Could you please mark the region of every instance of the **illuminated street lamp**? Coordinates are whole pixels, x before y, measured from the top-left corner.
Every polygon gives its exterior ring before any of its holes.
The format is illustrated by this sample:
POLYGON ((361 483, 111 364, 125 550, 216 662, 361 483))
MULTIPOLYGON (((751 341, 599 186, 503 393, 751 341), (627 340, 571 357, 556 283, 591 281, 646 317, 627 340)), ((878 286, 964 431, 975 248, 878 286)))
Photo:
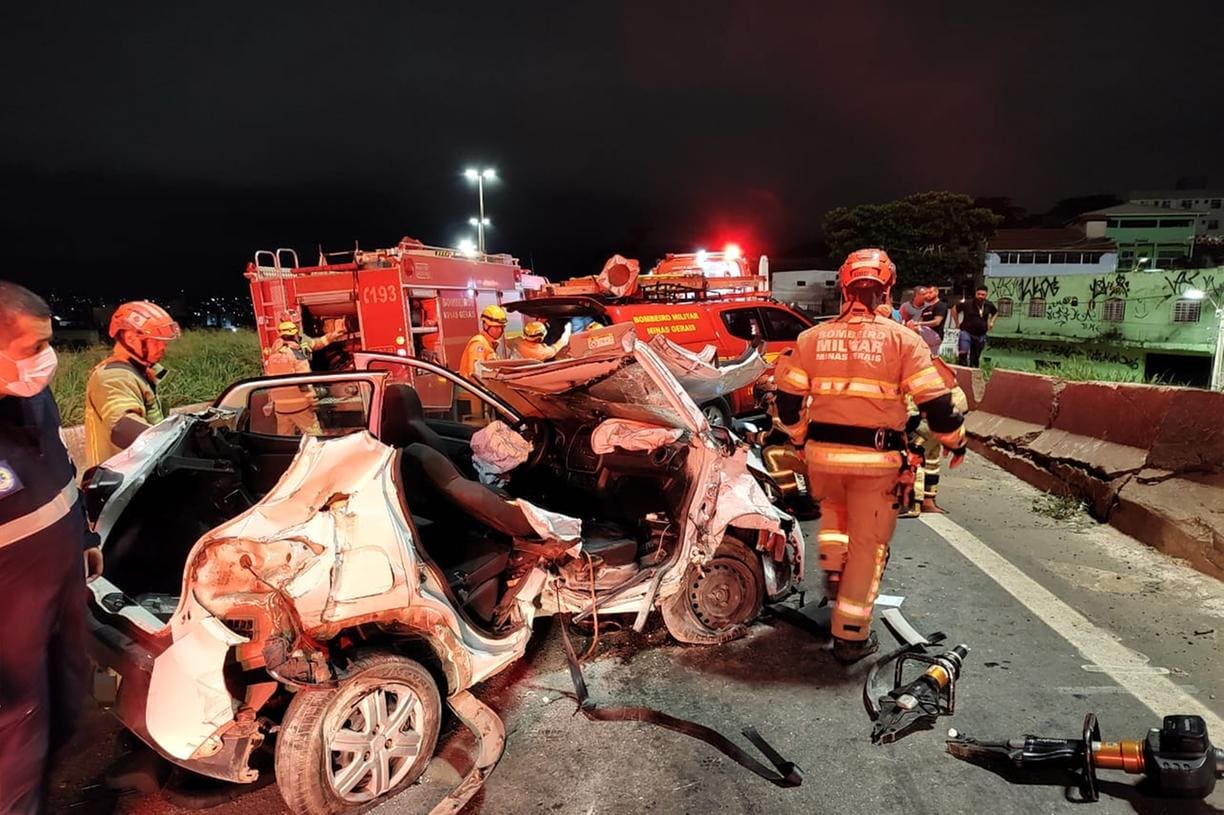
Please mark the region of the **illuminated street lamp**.
POLYGON ((478 170, 474 168, 468 168, 463 172, 466 179, 477 183, 478 189, 479 219, 471 219, 477 228, 477 249, 482 256, 485 252, 484 227, 490 223, 485 216, 484 208, 483 185, 485 181, 492 181, 497 179, 496 171, 490 167, 478 170))
POLYGON ((457 249, 462 255, 469 256, 474 256, 478 254, 478 245, 469 238, 461 238, 457 244, 457 249))
POLYGON ((1181 293, 1186 300, 1199 301, 1207 300, 1215 308, 1216 326, 1215 348, 1212 360, 1212 371, 1210 383, 1210 389, 1217 391, 1224 389, 1224 308, 1203 290, 1195 288, 1188 288, 1181 293))

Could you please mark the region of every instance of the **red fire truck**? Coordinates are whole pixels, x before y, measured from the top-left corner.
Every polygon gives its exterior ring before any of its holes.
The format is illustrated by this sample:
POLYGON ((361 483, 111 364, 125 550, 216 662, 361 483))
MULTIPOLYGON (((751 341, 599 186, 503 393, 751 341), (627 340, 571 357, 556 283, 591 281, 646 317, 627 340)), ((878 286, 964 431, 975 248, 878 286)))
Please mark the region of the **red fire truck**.
MULTIPOLYGON (((320 253, 317 266, 301 266, 294 249, 259 250, 247 268, 259 339, 266 358, 277 335, 278 322, 295 320, 307 336, 318 336, 342 328, 347 338, 319 352, 312 363, 318 369, 342 368, 350 364, 352 351, 377 351, 426 359, 453 368, 457 366, 465 344, 479 329, 479 312, 488 305, 522 298, 524 278, 531 279, 515 258, 505 254, 467 256, 453 249, 428 246, 415 239, 406 237, 390 249, 364 250, 359 248, 339 253, 320 253)), ((521 320, 513 319, 506 332, 511 337, 521 329, 521 320)))

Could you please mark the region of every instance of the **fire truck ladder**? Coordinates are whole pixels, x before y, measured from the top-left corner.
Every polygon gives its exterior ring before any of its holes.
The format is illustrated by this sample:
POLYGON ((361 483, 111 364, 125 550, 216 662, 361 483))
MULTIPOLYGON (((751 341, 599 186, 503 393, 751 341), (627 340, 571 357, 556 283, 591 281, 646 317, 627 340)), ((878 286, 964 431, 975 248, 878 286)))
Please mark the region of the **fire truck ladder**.
POLYGON ((296 251, 290 248, 279 248, 275 250, 257 250, 254 259, 257 274, 261 279, 274 278, 278 281, 279 302, 272 304, 277 307, 276 316, 277 321, 283 316, 287 316, 292 312, 289 308, 287 294, 284 281, 287 269, 289 274, 299 267, 298 257, 296 251), (266 261, 261 264, 261 259, 266 261), (289 263, 282 262, 283 259, 289 263))

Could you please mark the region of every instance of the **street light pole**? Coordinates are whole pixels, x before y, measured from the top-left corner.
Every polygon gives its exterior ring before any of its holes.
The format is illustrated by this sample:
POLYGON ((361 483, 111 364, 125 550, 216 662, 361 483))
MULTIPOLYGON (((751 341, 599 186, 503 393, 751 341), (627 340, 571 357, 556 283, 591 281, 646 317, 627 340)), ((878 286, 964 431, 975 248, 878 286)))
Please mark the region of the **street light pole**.
POLYGON ((472 168, 467 168, 464 173, 465 177, 470 181, 476 181, 478 188, 479 219, 476 224, 477 228, 477 248, 482 257, 485 253, 485 245, 484 228, 489 223, 484 210, 483 184, 484 180, 496 180, 496 171, 490 167, 479 170, 472 168))

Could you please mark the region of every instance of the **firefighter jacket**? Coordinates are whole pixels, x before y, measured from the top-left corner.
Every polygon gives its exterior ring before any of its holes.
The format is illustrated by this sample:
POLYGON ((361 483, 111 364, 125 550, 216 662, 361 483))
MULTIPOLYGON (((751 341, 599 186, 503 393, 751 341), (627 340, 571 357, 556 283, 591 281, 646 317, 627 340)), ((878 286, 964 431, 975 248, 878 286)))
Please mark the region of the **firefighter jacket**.
POLYGON ((95 466, 129 446, 143 428, 157 424, 167 416, 156 391, 156 376, 138 363, 111 355, 93 369, 87 382, 85 405, 85 452, 88 466, 95 466))
MULTIPOLYGON (((801 333, 791 354, 780 358, 775 377, 780 392, 805 399, 798 421, 784 426, 797 446, 805 443, 809 423, 902 432, 907 422, 906 395, 921 407, 951 393, 932 361, 928 347, 914 331, 854 303, 835 320, 812 327, 801 333)), ((900 471, 903 455, 900 451, 818 441, 806 441, 805 457, 809 470, 866 475, 900 471)), ((955 429, 936 434, 947 447, 958 448, 964 444, 961 420, 948 403, 946 410, 955 429)))
POLYGON ((475 380, 475 370, 477 362, 483 362, 497 358, 496 344, 482 331, 472 337, 465 347, 461 358, 458 373, 469 380, 475 380))
POLYGON ((521 339, 514 345, 514 355, 520 358, 539 361, 549 361, 555 358, 560 349, 560 344, 547 344, 541 341, 533 341, 526 339, 521 339))
MULTIPOLYGON (((278 340, 265 365, 266 372, 270 375, 279 375, 311 373, 309 354, 306 344, 289 341, 278 340)), ((314 407, 316 400, 313 388, 307 385, 270 388, 269 395, 275 412, 281 414, 296 414, 314 407)))

